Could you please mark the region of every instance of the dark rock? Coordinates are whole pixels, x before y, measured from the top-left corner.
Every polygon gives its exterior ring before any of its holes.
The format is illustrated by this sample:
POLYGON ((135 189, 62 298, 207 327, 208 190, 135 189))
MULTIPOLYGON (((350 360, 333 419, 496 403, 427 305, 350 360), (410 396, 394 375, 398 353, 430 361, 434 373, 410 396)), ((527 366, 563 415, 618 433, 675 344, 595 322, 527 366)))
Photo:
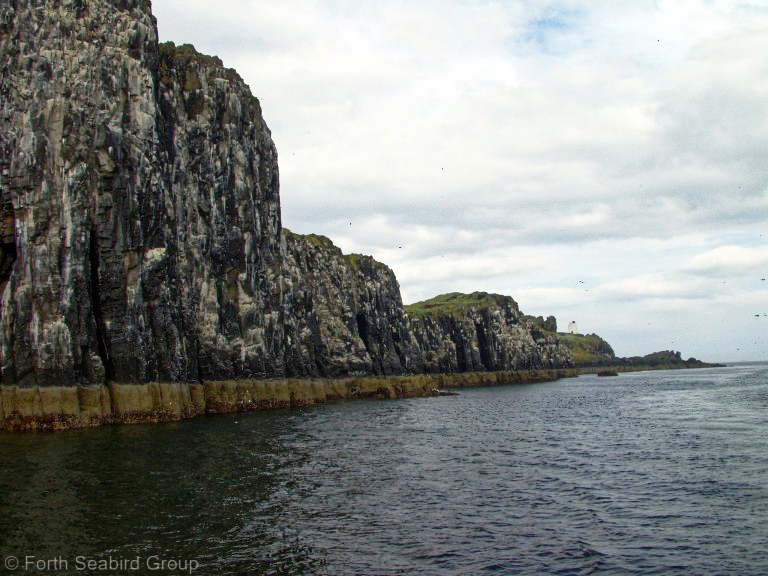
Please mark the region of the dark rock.
POLYGON ((557 334, 545 330, 543 325, 522 314, 516 302, 509 296, 477 292, 470 294, 451 293, 405 307, 410 321, 411 331, 421 358, 421 365, 425 372, 497 371, 568 367, 573 365, 570 351, 560 344, 557 334))
POLYGON ((370 257, 355 254, 346 256, 325 237, 313 235, 303 236, 284 230, 283 258, 285 273, 281 280, 283 297, 280 313, 285 330, 286 369, 290 374, 309 375, 339 375, 353 373, 398 374, 408 371, 413 352, 397 281, 392 270, 370 257))

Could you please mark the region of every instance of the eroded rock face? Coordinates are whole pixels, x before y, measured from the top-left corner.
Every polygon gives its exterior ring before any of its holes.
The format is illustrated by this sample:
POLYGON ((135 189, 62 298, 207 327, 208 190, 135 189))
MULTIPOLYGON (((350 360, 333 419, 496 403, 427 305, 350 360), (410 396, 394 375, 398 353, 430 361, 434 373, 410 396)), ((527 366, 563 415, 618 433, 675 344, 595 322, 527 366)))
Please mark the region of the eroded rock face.
POLYGON ((469 295, 459 294, 444 295, 427 302, 414 305, 409 313, 411 334, 422 354, 423 370, 427 372, 447 372, 498 371, 568 367, 573 365, 572 356, 569 350, 560 344, 556 334, 548 331, 541 325, 521 313, 516 302, 510 296, 482 293, 474 293, 469 295))
POLYGON ((556 341, 536 337, 512 303, 469 309, 464 317, 409 318, 404 311, 397 281, 391 269, 366 256, 344 256, 327 238, 283 233, 281 226, 277 153, 257 100, 235 71, 185 45, 160 44, 147 0, 7 0, 0 5, 0 359, 2 383, 23 390, 33 387, 230 380, 270 376, 331 376, 360 373, 388 374, 568 366, 569 360, 556 341))
POLYGON ((33 385, 191 380, 243 376, 275 370, 273 351, 264 347, 271 332, 281 330, 271 314, 280 301, 266 281, 265 269, 280 267, 280 221, 277 155, 257 101, 236 73, 187 46, 158 45, 156 27, 146 0, 4 1, 0 11, 0 118, 1 204, 0 222, 2 317, 0 340, 3 382, 33 385))
POLYGON ((414 353, 397 281, 391 269, 368 256, 345 255, 325 237, 313 235, 303 236, 284 231, 284 253, 285 277, 283 308, 286 330, 286 366, 289 372, 304 374, 336 375, 350 373, 397 374, 407 372, 414 353))
POLYGON ((273 283, 281 268, 281 231, 277 153, 257 100, 234 70, 225 69, 218 59, 200 55, 190 46, 161 45, 159 52, 158 89, 161 162, 166 179, 162 201, 156 207, 156 240, 147 247, 152 255, 152 265, 141 268, 153 293, 148 303, 155 321, 155 333, 173 335, 161 346, 171 353, 157 371, 178 378, 224 379, 282 372, 282 325, 278 320, 281 298, 273 283), (183 358, 183 365, 170 369, 176 357, 183 358))
POLYGON ((141 274, 125 274, 141 265, 138 256, 145 242, 141 219, 142 199, 149 199, 158 186, 155 87, 152 70, 156 63, 154 20, 139 3, 103 4, 16 1, 3 3, 0 18, 0 52, 2 56, 0 83, 2 127, 0 133, 3 239, 14 237, 14 260, 2 286, 2 380, 22 385, 103 382, 106 377, 145 376, 138 364, 146 363, 145 333, 139 320, 142 292, 136 282, 141 274))

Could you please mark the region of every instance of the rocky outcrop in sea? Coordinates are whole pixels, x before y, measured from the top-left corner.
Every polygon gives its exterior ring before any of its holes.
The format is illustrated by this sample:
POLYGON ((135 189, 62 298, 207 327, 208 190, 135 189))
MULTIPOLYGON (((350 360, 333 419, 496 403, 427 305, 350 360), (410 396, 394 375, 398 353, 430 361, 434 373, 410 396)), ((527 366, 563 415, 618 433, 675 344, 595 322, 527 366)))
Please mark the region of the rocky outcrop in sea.
POLYGON ((215 57, 200 54, 190 45, 160 44, 148 0, 9 0, 0 5, 0 392, 0 422, 68 421, 72 425, 109 421, 116 413, 185 415, 220 400, 210 383, 274 378, 382 375, 568 367, 571 353, 549 334, 543 335, 507 300, 466 310, 466 317, 407 314, 392 270, 368 256, 343 254, 326 237, 294 234, 281 227, 278 155, 258 102, 238 74, 215 57))

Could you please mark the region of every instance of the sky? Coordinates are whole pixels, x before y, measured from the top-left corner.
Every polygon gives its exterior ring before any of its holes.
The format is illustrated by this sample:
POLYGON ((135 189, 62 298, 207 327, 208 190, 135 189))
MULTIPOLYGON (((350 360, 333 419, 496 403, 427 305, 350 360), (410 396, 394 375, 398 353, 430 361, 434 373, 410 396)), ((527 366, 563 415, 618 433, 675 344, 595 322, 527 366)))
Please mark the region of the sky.
POLYGON ((580 333, 599 333, 621 357, 668 349, 709 361, 768 360, 768 4, 763 0, 603 0, 550 2, 543 0, 282 0, 154 0, 160 40, 189 43, 236 69, 259 99, 278 150, 283 225, 295 232, 324 234, 345 252, 369 254, 394 269, 406 304, 449 292, 484 291, 512 295, 526 315, 556 316, 561 332, 574 320, 580 333))

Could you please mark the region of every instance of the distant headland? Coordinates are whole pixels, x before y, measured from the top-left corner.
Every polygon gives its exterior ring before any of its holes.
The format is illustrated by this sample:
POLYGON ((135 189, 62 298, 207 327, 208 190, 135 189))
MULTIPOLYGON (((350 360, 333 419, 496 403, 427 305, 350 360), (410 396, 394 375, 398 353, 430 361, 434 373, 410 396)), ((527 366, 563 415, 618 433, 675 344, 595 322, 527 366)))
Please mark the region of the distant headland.
POLYGON ((643 356, 617 357, 611 345, 602 338, 596 334, 589 334, 559 333, 558 335, 562 343, 570 349, 573 355, 574 365, 581 373, 598 373, 602 370, 609 369, 616 372, 703 368, 722 367, 725 365, 714 363, 707 363, 692 357, 683 360, 681 352, 669 350, 659 351, 643 356))

